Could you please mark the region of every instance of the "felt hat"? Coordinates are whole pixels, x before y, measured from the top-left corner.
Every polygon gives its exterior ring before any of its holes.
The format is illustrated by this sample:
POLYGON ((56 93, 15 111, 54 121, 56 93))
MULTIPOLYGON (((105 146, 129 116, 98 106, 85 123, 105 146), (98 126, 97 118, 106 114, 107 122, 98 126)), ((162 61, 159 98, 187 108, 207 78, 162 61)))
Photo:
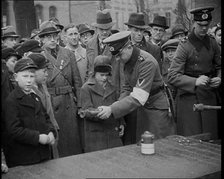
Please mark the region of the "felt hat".
POLYGON ((178 24, 174 26, 171 31, 172 34, 170 38, 173 38, 178 35, 183 33, 185 36, 187 35, 188 31, 184 29, 183 25, 182 24, 178 24))
POLYGON ((37 53, 33 53, 27 56, 30 58, 31 58, 37 67, 38 69, 42 69, 47 67, 48 65, 48 61, 43 54, 37 53))
POLYGON ((93 23, 92 26, 103 29, 107 29, 112 27, 112 26, 116 23, 112 22, 112 18, 110 13, 108 9, 104 9, 103 11, 97 11, 96 23, 93 23))
POLYGON ((89 27, 85 24, 79 24, 77 27, 80 35, 81 35, 86 32, 89 32, 93 35, 95 31, 93 29, 89 29, 91 28, 89 27))
POLYGON ((180 39, 169 39, 168 41, 164 43, 161 47, 163 51, 166 51, 168 49, 176 49, 180 41, 178 40, 180 39))
POLYGON ((167 26, 166 17, 162 16, 155 16, 152 23, 149 23, 149 26, 153 27, 151 26, 156 26, 161 27, 165 29, 166 29, 170 28, 167 26))
POLYGON ((43 37, 45 35, 55 33, 59 33, 61 30, 57 28, 53 22, 49 21, 44 21, 40 26, 40 32, 38 34, 39 37, 43 37))
POLYGON ((140 29, 145 29, 149 27, 149 26, 145 24, 144 18, 144 14, 142 13, 131 13, 129 17, 129 18, 128 22, 124 23, 125 25, 133 27, 140 29))
POLYGON ((16 32, 13 26, 5 26, 7 27, 3 27, 2 30, 2 38, 3 40, 8 37, 12 37, 16 38, 21 37, 17 34, 16 33, 16 32))
POLYGON ((61 30, 63 30, 64 26, 60 24, 59 20, 55 17, 53 17, 48 20, 52 22, 57 26, 55 27, 57 27, 61 30))

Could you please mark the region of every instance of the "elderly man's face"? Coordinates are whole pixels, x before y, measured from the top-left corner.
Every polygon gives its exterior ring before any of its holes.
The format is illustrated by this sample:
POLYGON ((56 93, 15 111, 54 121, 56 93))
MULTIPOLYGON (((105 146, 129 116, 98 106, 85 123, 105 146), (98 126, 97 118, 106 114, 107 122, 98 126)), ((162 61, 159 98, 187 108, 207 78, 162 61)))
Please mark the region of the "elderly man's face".
POLYGON ((194 31, 197 36, 204 37, 207 33, 209 28, 210 22, 208 21, 195 21, 194 26, 195 30, 194 28, 194 31))
POLYGON ((111 27, 107 29, 97 28, 96 27, 96 31, 99 36, 100 39, 103 40, 110 36, 111 34, 111 28, 113 27, 111 27))
POLYGON ((66 34, 65 32, 66 43, 67 43, 72 46, 77 46, 79 43, 79 36, 78 29, 75 27, 67 29, 66 34))
POLYGON ((131 38, 134 43, 138 43, 142 41, 143 37, 144 29, 140 29, 135 27, 129 27, 129 29, 131 32, 131 38))
POLYGON ((44 46, 51 49, 55 49, 57 44, 57 42, 59 38, 59 37, 58 33, 54 33, 50 34, 44 35, 45 36, 41 38, 41 40, 44 46))
POLYGON ((18 38, 17 37, 8 37, 3 40, 3 45, 10 48, 14 48, 12 47, 14 46, 17 44, 18 38))
POLYGON ((161 41, 161 40, 165 33, 165 29, 161 27, 157 26, 153 26, 151 30, 152 38, 153 39, 157 41, 161 41))

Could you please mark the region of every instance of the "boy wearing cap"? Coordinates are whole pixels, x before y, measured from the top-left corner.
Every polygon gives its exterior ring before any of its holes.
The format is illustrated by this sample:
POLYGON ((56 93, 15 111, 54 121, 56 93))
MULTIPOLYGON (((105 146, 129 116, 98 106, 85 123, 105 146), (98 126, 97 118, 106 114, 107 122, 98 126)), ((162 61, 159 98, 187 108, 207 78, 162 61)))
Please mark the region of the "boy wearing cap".
POLYGON ((39 36, 43 44, 42 48, 44 49, 43 55, 49 60, 48 71, 47 83, 48 90, 51 96, 52 104, 54 110, 54 114, 60 129, 60 140, 58 141, 58 145, 59 157, 63 157, 82 153, 81 152, 81 145, 78 122, 77 117, 77 110, 80 105, 80 90, 82 83, 79 71, 74 53, 70 50, 65 48, 58 45, 58 34, 60 31, 54 24, 48 21, 44 21, 40 26, 40 31, 39 36))
POLYGON ((192 109, 192 105, 200 103, 215 106, 217 105, 217 101, 216 92, 221 82, 221 66, 220 51, 215 39, 207 34, 210 23, 212 19, 211 11, 215 9, 212 7, 200 7, 190 11, 193 15, 194 19, 193 24, 193 28, 189 35, 179 43, 174 59, 171 64, 168 74, 168 83, 176 87, 178 91, 176 96, 177 102, 177 133, 184 136, 189 136, 207 132, 211 133, 211 139, 217 139, 217 111, 213 110, 202 112, 194 112, 192 109))
POLYGON ((141 50, 133 45, 130 41, 130 31, 125 31, 113 35, 103 41, 108 44, 110 48, 111 53, 121 60, 124 64, 124 72, 125 80, 119 100, 108 106, 101 106, 98 108, 102 110, 97 115, 102 119, 107 119, 112 113, 114 118, 119 118, 137 109, 136 136, 136 142, 138 142, 143 132, 147 130, 154 134, 156 139, 163 138, 169 135, 174 134, 174 124, 172 120, 168 117, 168 108, 169 108, 166 96, 165 97, 163 82, 158 63, 152 55, 145 51, 141 50))
MULTIPOLYGON (((83 110, 88 110, 95 109, 102 105, 109 105, 116 101, 118 97, 115 89, 112 85, 108 80, 108 78, 111 74, 112 68, 110 64, 110 57, 100 55, 95 58, 94 63, 94 73, 82 87, 81 90, 81 105, 83 110)), ((118 128, 119 126, 120 120, 115 119, 111 117, 107 120, 103 120, 99 118, 95 116, 86 116, 83 120, 84 126, 83 124, 84 140, 83 138, 84 150, 85 152, 89 152, 99 150, 115 147, 122 146, 122 142, 119 136, 118 128)))
POLYGON ((7 132, 7 139, 6 150, 5 154, 7 165, 10 167, 14 167, 20 165, 26 165, 38 163, 45 160, 49 160, 51 155, 49 144, 50 145, 54 144, 55 140, 56 134, 55 130, 41 102, 41 99, 36 95, 32 89, 33 84, 35 79, 35 71, 37 67, 30 58, 24 58, 19 60, 15 66, 15 79, 18 85, 9 95, 6 100, 5 107, 6 105, 6 116, 5 121, 7 132))
POLYGON ((37 67, 36 71, 35 72, 35 81, 32 89, 33 89, 35 93, 39 96, 43 105, 46 110, 47 114, 48 114, 57 134, 57 137, 55 142, 56 143, 51 146, 52 150, 52 158, 57 158, 60 156, 58 155, 57 142, 59 137, 58 135, 59 127, 54 115, 53 107, 52 107, 50 94, 49 93, 47 89, 46 82, 48 74, 47 71, 47 63, 48 63, 46 59, 42 54, 38 53, 33 53, 28 56, 30 58, 31 58, 37 67))

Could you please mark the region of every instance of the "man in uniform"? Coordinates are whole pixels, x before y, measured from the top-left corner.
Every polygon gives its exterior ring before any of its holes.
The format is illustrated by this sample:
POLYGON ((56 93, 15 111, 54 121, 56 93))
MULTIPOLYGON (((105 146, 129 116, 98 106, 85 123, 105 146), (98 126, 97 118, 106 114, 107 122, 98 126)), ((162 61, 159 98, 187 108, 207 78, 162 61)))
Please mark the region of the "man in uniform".
POLYGON ((217 138, 217 111, 214 110, 198 112, 194 112, 192 108, 194 104, 200 103, 208 105, 217 105, 216 91, 221 82, 221 66, 220 51, 216 42, 215 39, 207 35, 207 32, 212 18, 211 11, 215 9, 212 7, 200 7, 202 8, 197 8, 190 11, 194 17, 193 28, 188 37, 184 39, 180 42, 168 73, 168 83, 178 88, 177 97, 177 130, 178 134, 186 136, 196 135, 197 134, 210 132, 213 139, 217 138))
POLYGON ((168 114, 168 104, 167 99, 164 92, 163 82, 158 63, 154 57, 150 54, 132 45, 130 38, 130 32, 126 31, 114 34, 103 41, 105 43, 109 45, 111 53, 118 58, 124 63, 124 69, 125 83, 123 87, 120 95, 120 99, 109 106, 100 106, 99 109, 102 110, 98 113, 98 117, 105 119, 109 118, 112 114, 115 118, 119 118, 137 109, 137 118, 136 141, 139 141, 142 133, 147 130, 155 134, 155 139, 163 138, 169 135, 174 134, 173 126, 173 121, 169 119, 168 114))

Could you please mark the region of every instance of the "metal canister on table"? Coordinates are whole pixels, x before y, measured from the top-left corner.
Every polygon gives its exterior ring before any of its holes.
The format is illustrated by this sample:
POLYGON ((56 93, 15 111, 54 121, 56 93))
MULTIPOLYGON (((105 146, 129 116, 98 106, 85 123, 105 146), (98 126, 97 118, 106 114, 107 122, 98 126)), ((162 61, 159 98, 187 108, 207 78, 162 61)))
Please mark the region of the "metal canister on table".
POLYGON ((141 153, 144 154, 153 154, 155 153, 154 138, 154 134, 153 134, 148 131, 146 131, 142 134, 141 139, 141 153))

